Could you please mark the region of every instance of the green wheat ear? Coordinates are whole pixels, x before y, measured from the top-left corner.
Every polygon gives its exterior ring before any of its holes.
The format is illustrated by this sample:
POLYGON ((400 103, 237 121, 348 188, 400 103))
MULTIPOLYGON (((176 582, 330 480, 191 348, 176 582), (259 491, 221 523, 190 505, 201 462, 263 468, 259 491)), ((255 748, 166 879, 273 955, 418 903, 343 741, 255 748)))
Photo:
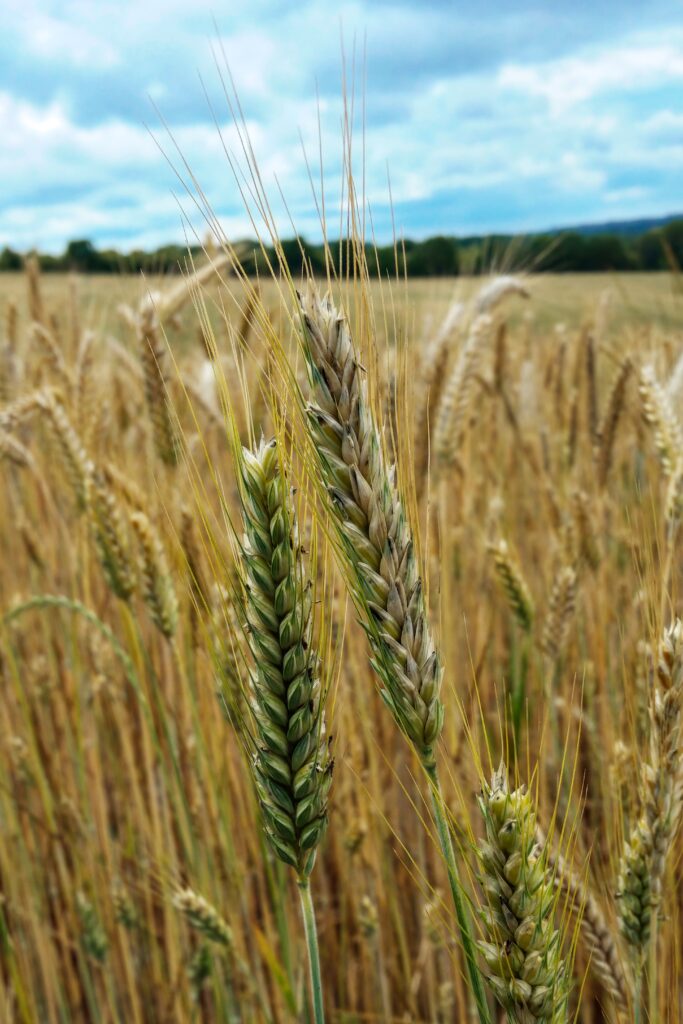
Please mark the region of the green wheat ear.
POLYGON ((252 768, 268 837, 278 857, 294 868, 301 879, 309 876, 327 823, 327 801, 333 767, 326 742, 318 656, 312 646, 312 586, 305 576, 295 518, 276 440, 260 444, 255 452, 243 448, 241 470, 243 489, 245 611, 248 624, 248 641, 255 662, 251 680, 253 747, 252 768))
POLYGON ((555 900, 553 876, 547 865, 546 853, 536 841, 536 815, 531 798, 525 787, 510 791, 505 766, 501 766, 479 799, 486 830, 486 839, 480 843, 481 882, 488 903, 481 913, 488 939, 477 944, 485 963, 488 983, 497 1000, 506 1010, 511 1024, 562 1024, 567 1020, 568 974, 561 950, 561 936, 552 923, 555 900))

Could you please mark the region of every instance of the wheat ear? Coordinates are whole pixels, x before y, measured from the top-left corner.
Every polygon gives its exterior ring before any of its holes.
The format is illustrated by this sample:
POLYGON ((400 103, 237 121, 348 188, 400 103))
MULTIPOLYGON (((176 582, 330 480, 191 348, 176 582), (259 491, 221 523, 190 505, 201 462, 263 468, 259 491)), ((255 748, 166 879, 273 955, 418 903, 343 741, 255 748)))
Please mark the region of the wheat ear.
POLYGON ((604 415, 598 430, 599 445, 598 452, 598 479, 601 486, 605 486, 612 462, 618 425, 625 404, 626 390, 632 371, 632 362, 627 358, 622 361, 616 372, 607 400, 604 415))
POLYGON ((486 827, 486 839, 480 843, 481 881, 487 903, 481 914, 488 938, 477 945, 485 962, 488 982, 497 1000, 507 1011, 510 1024, 560 1024, 567 1020, 568 970, 562 957, 561 938, 552 921, 555 902, 554 886, 545 851, 538 844, 536 838, 536 815, 530 796, 525 787, 510 791, 503 764, 493 776, 491 784, 485 787, 479 802, 486 827))
POLYGON ((170 574, 163 545, 159 536, 146 515, 139 511, 130 515, 130 523, 136 536, 140 548, 143 597, 149 611, 151 619, 160 631, 170 640, 174 635, 178 620, 178 602, 170 574))
POLYGON ((659 653, 650 701, 650 741, 648 757, 642 768, 641 783, 642 791, 640 816, 624 846, 619 879, 620 914, 623 932, 636 957, 637 971, 642 962, 656 924, 666 863, 680 823, 683 791, 683 777, 678 750, 680 740, 683 698, 683 626, 678 618, 664 633, 659 646, 659 653))
POLYGON ((498 581, 508 603, 510 609, 521 629, 527 634, 531 632, 534 620, 534 604, 527 584, 517 559, 512 555, 505 540, 501 540, 489 548, 498 581))
POLYGON ((452 465, 460 450, 466 427, 468 413, 474 392, 476 373, 479 365, 483 340, 490 329, 493 320, 486 314, 479 314, 473 322, 462 349, 445 384, 436 413, 434 432, 434 447, 438 460, 445 465, 452 465))
POLYGON ((442 670, 428 624, 422 582, 419 576, 412 535, 395 482, 395 469, 387 465, 381 437, 370 408, 364 374, 354 348, 347 322, 327 297, 321 301, 311 290, 301 301, 307 351, 311 368, 312 396, 307 412, 318 460, 351 571, 353 595, 365 610, 364 623, 374 652, 373 664, 383 684, 382 694, 400 728, 424 755, 430 756, 442 726, 444 709, 439 698, 442 670))
MULTIPOLYGON (((580 917, 580 933, 586 952, 589 956, 591 969, 619 1009, 626 1009, 632 997, 632 993, 621 963, 618 947, 611 928, 599 903, 584 881, 575 873, 562 855, 551 850, 548 845, 548 864, 553 870, 553 881, 555 886, 567 899, 573 913, 580 917)), ((546 846, 546 838, 537 827, 538 842, 546 846)))
POLYGON ((92 469, 92 465, 79 438, 70 421, 64 408, 51 391, 44 391, 36 394, 34 401, 45 415, 52 435, 56 443, 79 511, 84 511, 88 504, 92 469))
POLYGON ((327 493, 328 505, 336 525, 350 590, 373 651, 372 664, 382 684, 381 694, 399 728, 416 748, 429 777, 440 845, 446 864, 473 992, 482 1024, 489 1024, 490 1017, 474 950, 470 922, 459 878, 434 757, 434 746, 443 725, 443 707, 439 695, 442 678, 442 666, 431 635, 411 529, 395 482, 395 467, 389 467, 381 435, 370 406, 365 377, 346 319, 326 296, 322 301, 312 288, 299 298, 304 346, 309 368, 312 400, 306 410, 313 450, 327 493))
POLYGON ((319 659, 312 643, 312 584, 305 578, 295 516, 276 440, 261 444, 255 452, 242 449, 241 475, 244 530, 245 609, 248 625, 248 638, 254 660, 252 679, 252 768, 268 839, 277 855, 297 872, 308 949, 315 1022, 323 1021, 322 990, 316 930, 309 879, 327 823, 327 802, 333 767, 325 734, 324 697, 319 676, 319 659))
POLYGON ((644 419, 653 428, 655 445, 665 476, 671 476, 678 465, 683 447, 683 436, 680 423, 672 407, 667 394, 657 379, 653 367, 648 365, 641 369, 639 385, 644 419))
POLYGON ((90 479, 90 499, 88 511, 94 542, 107 582, 114 594, 123 600, 128 600, 135 590, 136 584, 135 564, 131 549, 129 533, 126 521, 117 502, 104 477, 100 472, 94 471, 90 479))
POLYGON ((180 457, 180 441, 177 434, 167 393, 167 385, 165 375, 166 352, 156 308, 150 296, 143 304, 137 319, 137 331, 144 377, 145 392, 153 433, 154 445, 160 459, 169 466, 177 465, 180 457))

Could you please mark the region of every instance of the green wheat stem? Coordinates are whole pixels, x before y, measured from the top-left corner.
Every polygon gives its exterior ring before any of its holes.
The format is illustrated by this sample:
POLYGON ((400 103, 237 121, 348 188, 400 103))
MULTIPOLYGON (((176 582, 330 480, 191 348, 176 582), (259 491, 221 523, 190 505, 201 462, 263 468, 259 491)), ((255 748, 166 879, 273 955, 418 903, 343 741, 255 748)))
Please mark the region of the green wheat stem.
POLYGON ((321 974, 317 933, 313 901, 308 877, 300 877, 298 882, 308 955, 310 980, 315 1024, 324 1024, 324 1015, 321 974))
POLYGON ((648 1020, 649 1024, 658 1024, 659 1019, 658 1002, 658 959, 657 952, 658 944, 657 940, 658 936, 658 908, 655 908, 651 921, 651 928, 649 954, 648 977, 648 1020))
POLYGON ((477 962, 470 920, 455 858, 455 854, 448 823, 444 811, 444 801, 436 764, 432 760, 432 764, 424 764, 430 783, 431 796, 440 848, 446 864, 450 887, 467 965, 470 982, 481 1024, 492 1024, 481 975, 477 962))
POLYGON ((641 1024, 642 996, 642 970, 639 968, 636 975, 634 993, 634 1024, 641 1024))

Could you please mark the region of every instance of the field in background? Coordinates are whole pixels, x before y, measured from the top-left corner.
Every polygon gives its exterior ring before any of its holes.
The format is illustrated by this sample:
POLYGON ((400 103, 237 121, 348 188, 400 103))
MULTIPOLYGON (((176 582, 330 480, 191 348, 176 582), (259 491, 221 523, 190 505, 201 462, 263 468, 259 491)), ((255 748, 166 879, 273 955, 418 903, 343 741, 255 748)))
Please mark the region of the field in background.
MULTIPOLYGON (((521 304, 511 311, 510 320, 514 326, 527 311, 532 317, 541 331, 561 323, 573 329, 595 316, 599 306, 603 311, 606 331, 611 334, 653 325, 668 329, 679 325, 677 279, 667 273, 629 274, 546 274, 526 279, 533 301, 529 306, 521 304)), ((444 315, 453 298, 469 299, 481 285, 482 278, 461 277, 454 279, 420 279, 397 286, 394 308, 400 321, 419 338, 444 315)), ((78 277, 78 291, 85 324, 103 333, 119 330, 117 307, 122 303, 134 306, 147 289, 155 290, 172 284, 175 279, 105 276, 78 277)), ((0 274, 0 309, 9 299, 16 302, 20 312, 26 313, 27 294, 23 274, 0 274)), ((43 292, 51 309, 64 316, 68 277, 61 274, 43 276, 43 292)), ((179 329, 174 333, 180 343, 197 335, 197 318, 190 304, 181 311, 179 329)), ((264 301, 275 300, 275 287, 268 281, 264 286, 264 301)), ((383 286, 373 280, 369 286, 371 296, 378 297, 383 286)))
MULTIPOLYGON (((227 396, 248 442, 247 405, 256 435, 271 436, 286 389, 272 361, 274 337, 295 363, 289 304, 267 283, 254 304, 237 278, 204 286, 217 349, 218 390, 195 307, 186 300, 165 315, 164 301, 180 279, 150 281, 176 367, 157 338, 151 354, 138 309, 147 288, 137 279, 4 276, 0 275, 0 983, 0 1020, 9 1024, 205 1024, 307 1021, 307 979, 295 881, 266 844, 242 745, 239 712, 248 654, 228 589, 235 571, 225 514, 240 522, 239 494, 220 401, 227 396), (211 901, 230 928, 220 942, 193 927, 173 903, 184 885, 211 901)), ((601 952, 577 937, 569 1020, 582 1024, 633 1020, 630 959, 620 935, 623 842, 639 817, 641 761, 648 756, 653 665, 662 628, 683 611, 676 513, 672 516, 671 482, 680 471, 641 384, 648 365, 662 388, 673 379, 671 436, 683 388, 683 303, 671 274, 541 276, 522 281, 532 298, 511 294, 492 304, 480 346, 468 345, 485 279, 431 280, 367 287, 377 337, 363 327, 358 288, 344 291, 374 397, 421 535, 428 609, 445 663, 445 726, 437 754, 476 929, 484 937, 487 899, 474 849, 484 830, 476 797, 503 755, 537 801, 539 820, 572 865, 577 890, 559 900, 556 917, 570 959, 577 913, 589 897, 602 914, 601 952), (461 320, 441 330, 454 298, 465 303, 461 320), (623 984, 624 1016, 615 1011, 615 985, 623 984), (397 359, 394 331, 406 341, 397 359)), ((469 1013, 463 961, 420 764, 384 707, 369 662, 367 639, 346 602, 342 579, 330 564, 324 615, 335 676, 330 725, 335 763, 329 826, 314 873, 326 1005, 330 1024, 465 1022, 469 1013)), ((680 835, 668 861, 655 993, 665 1024, 682 1022, 680 835)))

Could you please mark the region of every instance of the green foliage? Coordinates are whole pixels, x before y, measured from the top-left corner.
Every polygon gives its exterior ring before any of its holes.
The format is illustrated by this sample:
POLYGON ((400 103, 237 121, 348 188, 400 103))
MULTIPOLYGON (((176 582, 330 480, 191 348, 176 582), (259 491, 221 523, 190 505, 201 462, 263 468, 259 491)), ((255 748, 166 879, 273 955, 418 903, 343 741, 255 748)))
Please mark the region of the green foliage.
MULTIPOLYGON (((587 272, 654 271, 683 266, 683 218, 665 225, 629 235, 607 230, 596 233, 575 231, 543 233, 523 236, 503 235, 475 236, 458 239, 452 236, 439 235, 417 242, 407 239, 383 246, 365 245, 365 255, 369 276, 386 278, 407 273, 411 278, 453 276, 460 273, 483 274, 498 270, 528 269, 533 272, 587 272)), ((46 272, 76 271, 80 273, 168 275, 183 272, 188 264, 188 251, 183 245, 167 245, 149 252, 138 250, 125 254, 112 249, 98 250, 88 239, 70 241, 62 256, 39 254, 40 269, 46 272)), ((326 270, 325 247, 300 237, 283 240, 280 245, 290 271, 295 278, 309 271, 322 276, 326 270)), ((268 274, 267 263, 278 266, 274 251, 253 242, 252 251, 242 261, 247 275, 268 274)), ((342 277, 353 273, 354 252, 336 241, 329 241, 329 253, 338 275, 342 277)), ((0 253, 0 272, 21 270, 24 257, 6 246, 0 253)), ((202 257, 201 247, 190 248, 191 257, 202 257)))

